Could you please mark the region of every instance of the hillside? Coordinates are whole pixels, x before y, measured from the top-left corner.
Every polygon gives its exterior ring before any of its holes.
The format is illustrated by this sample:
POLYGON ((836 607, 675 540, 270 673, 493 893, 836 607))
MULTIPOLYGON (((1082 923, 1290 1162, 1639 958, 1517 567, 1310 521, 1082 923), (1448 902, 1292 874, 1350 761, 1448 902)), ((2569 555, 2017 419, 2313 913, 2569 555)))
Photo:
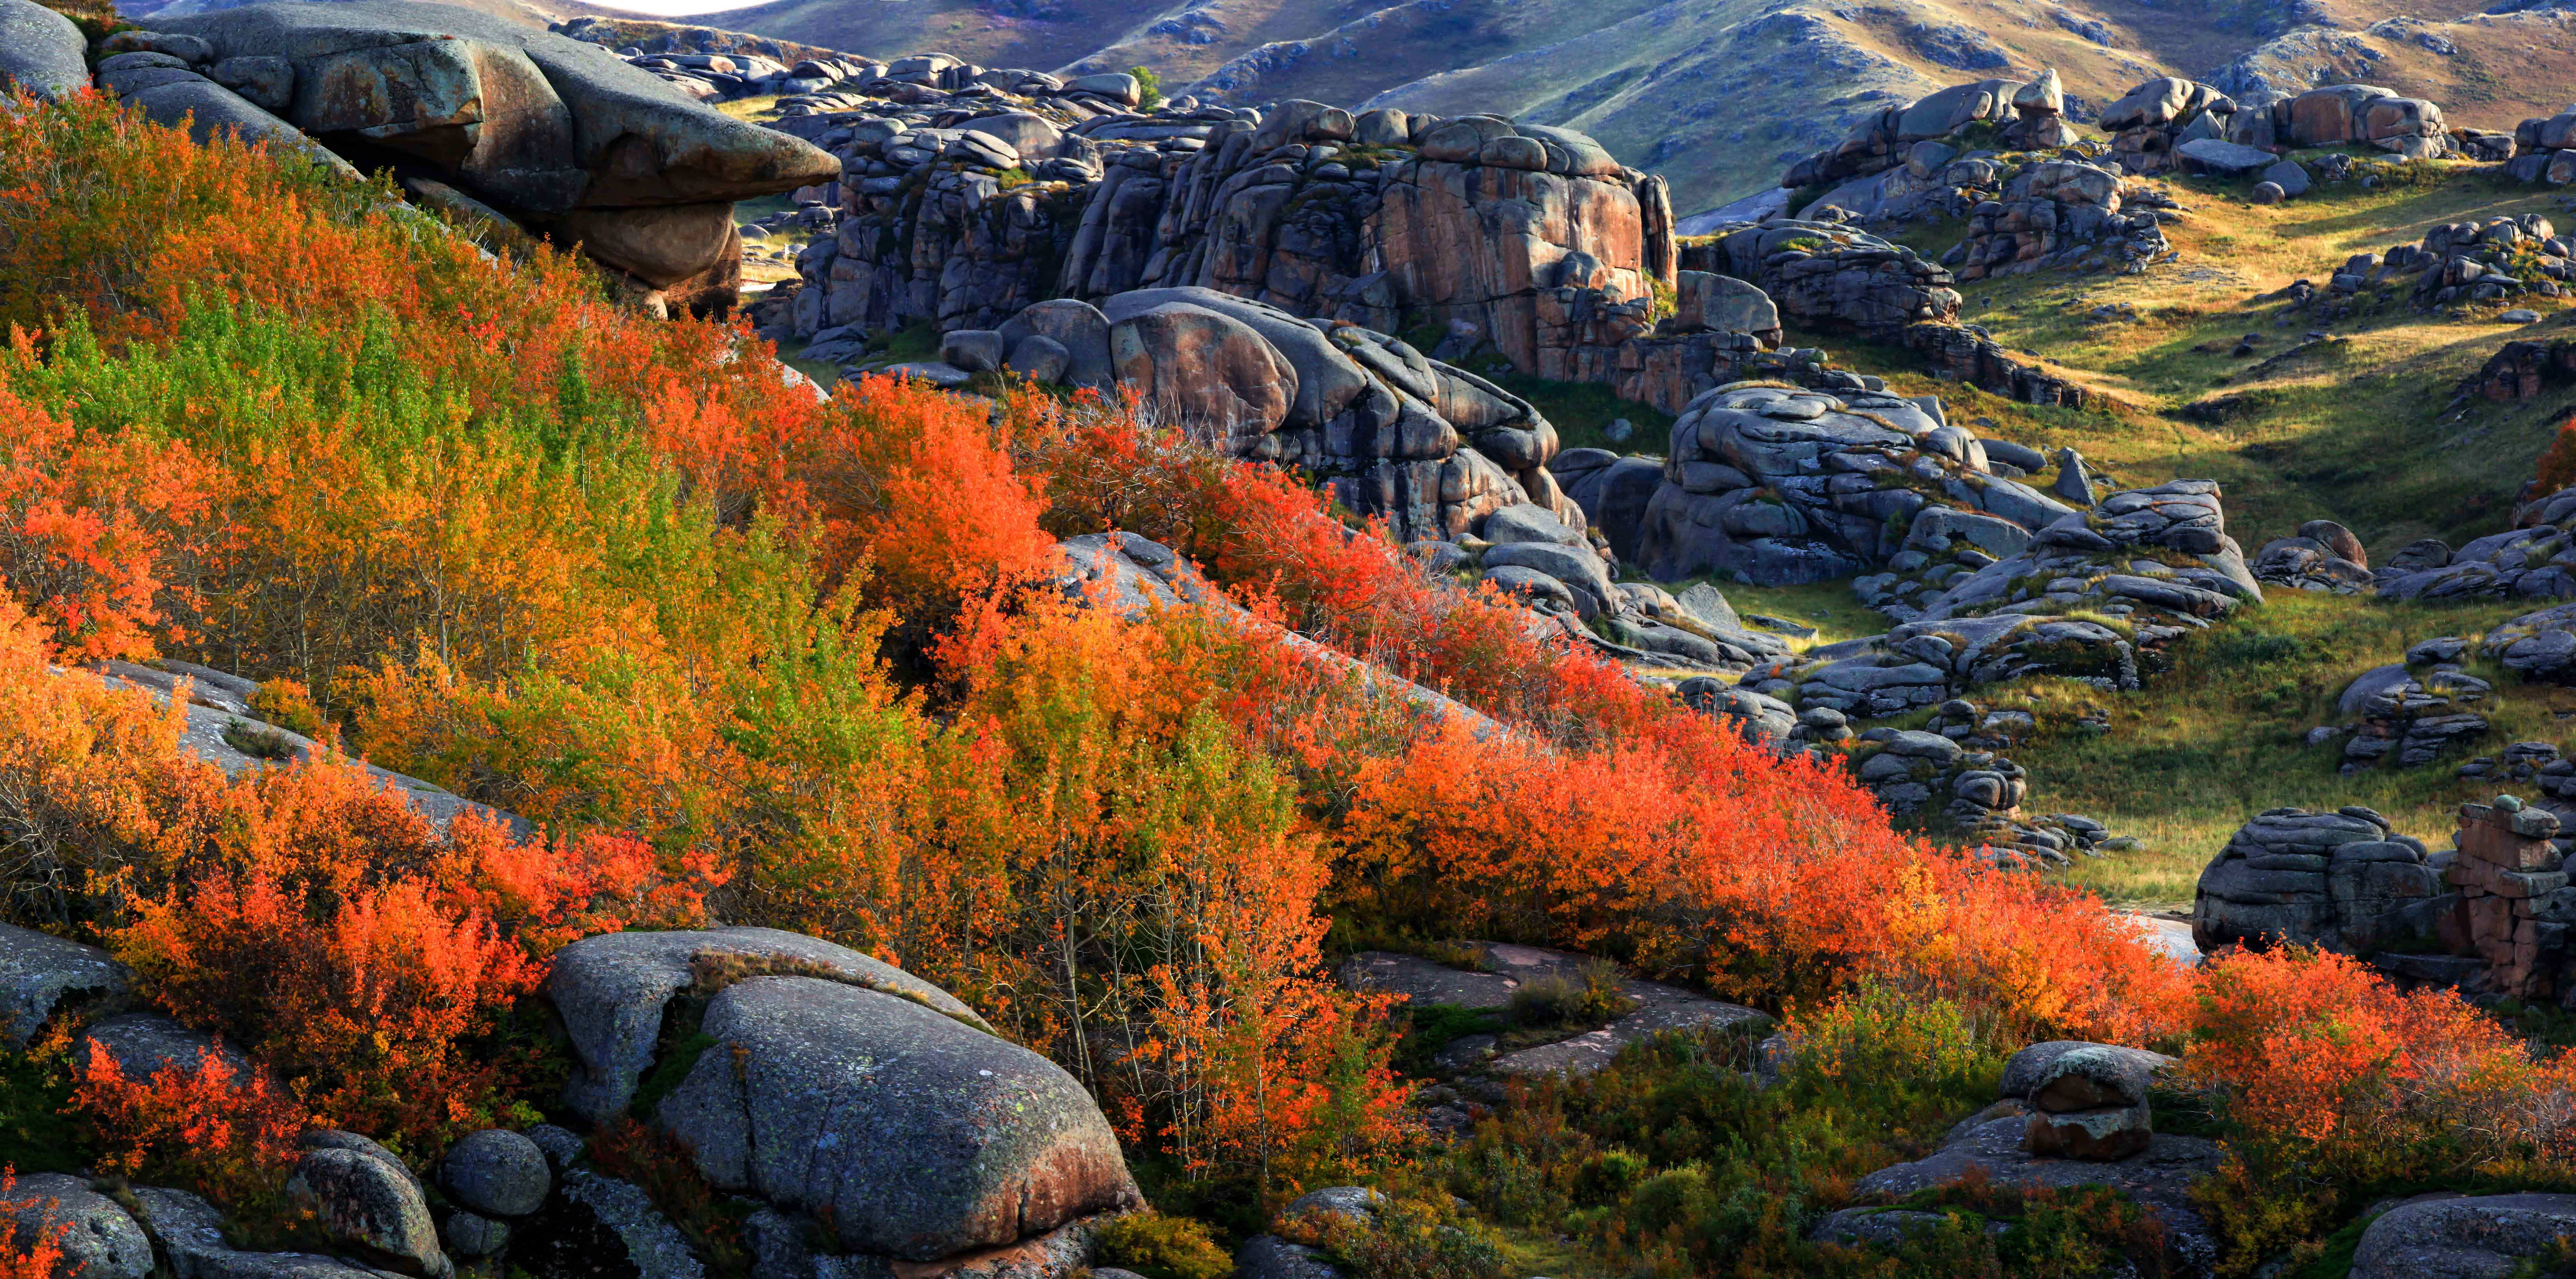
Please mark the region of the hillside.
POLYGON ((2521 118, 2554 114, 2576 57, 2576 32, 2561 9, 2488 16, 2471 2, 2399 9, 2367 3, 2297 4, 1895 0, 1863 7, 1757 0, 1699 3, 1425 0, 1381 7, 1361 0, 1224 0, 1168 6, 1088 0, 988 3, 948 0, 791 0, 707 16, 710 24, 861 52, 941 49, 982 65, 1080 71, 1152 67, 1172 90, 1244 106, 1293 98, 1451 114, 1491 111, 1587 131, 1627 163, 1667 173, 1684 214, 1757 192, 1795 159, 1838 141, 1861 114, 1979 75, 2021 79, 2053 65, 2079 101, 2097 109, 2143 80, 2166 75, 2209 81, 2228 91, 2295 92, 2316 84, 2361 80, 2445 103, 2454 124, 2508 129, 2521 118))

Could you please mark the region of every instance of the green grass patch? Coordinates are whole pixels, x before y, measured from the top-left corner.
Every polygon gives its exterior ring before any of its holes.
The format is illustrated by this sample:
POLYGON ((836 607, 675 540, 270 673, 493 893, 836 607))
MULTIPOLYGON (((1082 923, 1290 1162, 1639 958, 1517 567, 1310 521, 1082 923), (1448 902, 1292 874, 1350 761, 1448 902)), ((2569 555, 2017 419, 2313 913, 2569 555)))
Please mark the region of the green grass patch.
POLYGON ((2497 784, 2455 778, 2457 764, 2521 740, 2564 741, 2576 713, 2576 689, 2520 683, 2493 663, 2470 661, 2466 669, 2496 687, 2475 709, 2494 725, 2485 739, 2427 766, 2401 770, 2384 762, 2348 778, 2339 775, 2342 739, 2314 748, 2302 740, 2311 727, 2344 723, 2335 701, 2353 678, 2374 667, 2402 660, 2405 648, 2427 637, 2476 634, 2536 606, 2528 600, 2454 605, 2388 604, 2363 596, 2331 596, 2280 588, 2269 591, 2269 602, 2175 645, 2172 669, 2136 692, 2113 693, 2065 680, 2040 680, 1970 695, 1979 702, 2029 706, 2041 720, 2040 734, 2011 752, 2032 774, 2031 812, 2082 812, 2146 843, 2142 850, 2078 860, 2064 878, 2113 902, 2147 908, 2187 909, 2200 872, 2241 824, 2265 808, 2369 806, 2433 848, 2448 846, 2457 804, 2492 797, 2497 784), (2088 711, 2108 720, 2098 733, 2078 725, 2088 711))
POLYGON ((1663 454, 1667 446, 1674 417, 1642 402, 1622 399, 1603 384, 1558 382, 1515 372, 1485 375, 1497 385, 1525 399, 1555 426, 1563 448, 1596 447, 1619 453, 1663 454), (1612 443, 1606 433, 1612 420, 1626 418, 1634 428, 1624 443, 1612 443))

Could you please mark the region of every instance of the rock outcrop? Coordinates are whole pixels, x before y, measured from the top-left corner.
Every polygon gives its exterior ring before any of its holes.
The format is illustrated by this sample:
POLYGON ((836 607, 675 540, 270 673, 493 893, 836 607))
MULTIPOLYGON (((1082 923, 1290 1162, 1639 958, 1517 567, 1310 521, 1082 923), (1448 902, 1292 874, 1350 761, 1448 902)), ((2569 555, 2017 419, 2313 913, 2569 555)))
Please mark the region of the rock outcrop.
MULTIPOLYGON (((2145 1090, 2172 1059, 2120 1046, 2058 1041, 2026 1047, 2008 1063, 2000 1101, 1955 1126, 1930 1155, 1863 1175, 1852 1184, 1855 1197, 1865 1204, 1892 1204, 1918 1192, 1974 1179, 2002 1186, 2063 1189, 2099 1184, 2123 1192, 2162 1224, 2168 1274, 2211 1274, 2218 1256, 2217 1238, 2191 1196, 2192 1184, 2216 1169, 2222 1154, 2217 1144, 2203 1138, 2152 1132, 2145 1090)), ((1837 1240, 1899 1239, 1912 1226, 1937 1224, 1937 1215, 1883 1207, 1859 1207, 1828 1214, 1811 1233, 1813 1238, 1837 1240)))
POLYGON ((565 1102, 595 1120, 624 1111, 639 1077, 674 1052, 698 1052, 669 1069, 679 1078, 647 1116, 686 1148, 698 1170, 720 1189, 754 1195, 823 1233, 814 1264, 836 1257, 924 1262, 1041 1239, 1089 1215, 1132 1208, 1141 1202, 1109 1126, 1081 1086, 1055 1065, 993 1034, 954 997, 878 960, 814 939, 763 929, 606 935, 574 943, 557 957, 546 991, 564 1017, 580 1067, 565 1102), (685 1027, 671 1039, 663 1034, 675 1000, 685 1027))
POLYGON ((1839 222, 1774 218, 1765 222, 1729 224, 1681 243, 1680 266, 1748 281, 1763 291, 1786 322, 1809 328, 1887 338, 1914 323, 1955 321, 1961 302, 1952 273, 1909 249, 1839 222))
POLYGON ((2515 529, 2474 539, 2455 551, 2430 538, 2411 545, 2376 573, 2377 595, 2388 600, 2427 600, 2491 598, 2557 599, 2576 596, 2576 488, 2562 490, 2518 508, 2515 529))
POLYGON ((2257 552, 2250 567, 2257 582, 2316 592, 2350 595, 2373 589, 2376 583, 2360 540, 2341 524, 2323 519, 2304 523, 2294 536, 2266 542, 2257 552))
POLYGON ((32 0, 0 0, 0 94, 17 88, 40 100, 58 101, 69 97, 91 83, 85 56, 86 41, 78 26, 66 17, 32 0))
POLYGON ((2510 1275, 2529 1259, 2544 1255, 2556 1242, 2576 1235, 2576 1195, 2545 1193, 2462 1196, 2454 1192, 2435 1192, 2410 1198, 2370 1221, 2358 1239, 2349 1279, 2428 1279, 2433 1276, 2510 1275))
MULTIPOLYGON (((2238 112, 2230 119, 2226 137, 2232 142, 2254 148, 2307 148, 2351 144, 2366 144, 2408 159, 2435 159, 2455 153, 2441 107, 2427 100, 2404 97, 2392 90, 2364 84, 2344 84, 2321 87, 2270 102, 2269 107, 2238 112)), ((2510 155, 2480 158, 2508 159, 2510 155)))
POLYGON ((1318 476, 1353 511, 1385 518, 1398 542, 1468 537, 1504 508, 1535 505, 1578 533, 1585 525, 1583 509, 1561 492, 1547 465, 1559 449, 1555 428, 1528 401, 1464 369, 1428 358, 1402 339, 1349 323, 1318 325, 1259 302, 1203 287, 1134 290, 1103 299, 1103 307, 1067 299, 1030 306, 992 330, 951 330, 945 348, 959 358, 1073 386, 1114 379, 1137 395, 1150 420, 1238 456, 1296 466, 1318 476))
MULTIPOLYGON (((2338 711, 2349 718, 2341 772, 2347 777, 2375 764, 2411 769, 2432 763, 2444 750, 2486 735, 2490 722, 2476 709, 2494 691, 2487 682, 2463 671, 2455 661, 2436 659, 2420 675, 2402 664, 2379 667, 2360 676, 2340 694, 2338 711)), ((2315 745, 2331 740, 2331 734, 2311 734, 2315 745)))
POLYGON ((1661 482, 1643 512, 1636 564, 1657 579, 1672 580, 1705 573, 1770 585, 1830 580, 1882 564, 1917 539, 1990 562, 2027 544, 2033 532, 2073 513, 2064 503, 1992 473, 1973 434, 1945 422, 1937 399, 1913 400, 1858 387, 1833 393, 1777 384, 1747 383, 1708 391, 1689 404, 1671 429, 1661 482))
POLYGON ((2037 151, 2070 145, 2077 139, 2063 118, 2065 103, 2062 85, 2054 70, 2045 70, 2033 81, 1990 79, 1949 87, 1926 97, 1861 118, 1843 142, 1792 164, 1779 181, 1782 188, 1832 187, 1820 204, 1865 197, 1845 194, 1850 183, 1916 162, 1921 145, 1967 135, 2015 150, 2037 151))
POLYGON ((418 199, 483 210, 562 241, 578 241, 648 308, 683 304, 707 314, 733 306, 742 250, 732 217, 732 203, 829 182, 839 163, 803 141, 714 112, 598 47, 452 6, 400 0, 352 0, 325 4, 261 4, 157 21, 158 33, 120 32, 98 72, 99 84, 163 119, 194 111, 201 130, 216 124, 275 134, 270 122, 366 168, 392 167, 418 199))
POLYGON ((2256 948, 2278 945, 2315 945, 2363 956, 2400 937, 2433 937, 2440 914, 2448 907, 2441 879, 2443 865, 2415 838, 2393 833, 2387 821, 2372 809, 2349 806, 2333 813, 2290 808, 2268 810, 2246 823, 2203 871, 2195 893, 2193 939, 2204 952, 2234 943, 2256 948))
POLYGON ((1391 332, 1403 319, 1461 329, 1521 370, 1561 379, 1608 381, 1621 343, 1648 330, 1651 286, 1674 278, 1669 204, 1660 179, 1626 170, 1587 136, 1488 116, 1446 120, 1293 101, 1262 111, 1216 107, 1148 114, 1083 106, 1079 97, 1026 98, 977 84, 975 95, 914 84, 896 99, 844 95, 819 111, 781 122, 833 150, 845 163, 838 234, 799 263, 808 284, 795 323, 805 335, 851 326, 878 333, 923 323, 942 330, 991 328, 1033 303, 1060 297, 1095 302, 1141 288, 1204 287, 1269 304, 1300 318, 1343 319, 1391 332))

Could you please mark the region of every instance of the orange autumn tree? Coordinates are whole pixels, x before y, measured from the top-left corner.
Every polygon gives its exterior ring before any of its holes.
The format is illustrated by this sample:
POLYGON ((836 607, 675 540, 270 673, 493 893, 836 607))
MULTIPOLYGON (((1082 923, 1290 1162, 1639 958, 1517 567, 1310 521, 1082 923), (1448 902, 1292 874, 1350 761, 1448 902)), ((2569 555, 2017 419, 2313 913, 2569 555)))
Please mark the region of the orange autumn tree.
POLYGON ((2313 1240, 2372 1197, 2467 1179, 2562 1183, 2576 1170, 2576 1057, 2563 1048, 2536 1054, 2503 1024, 2448 990, 2397 991, 2380 973, 2351 958, 2308 947, 2213 955, 2199 970, 2181 1079, 2205 1094, 2234 1134, 2218 1172, 2193 1192, 2226 1247, 2221 1273, 2245 1274, 2266 1257, 2314 1255, 2313 1240))
MULTIPOLYGON (((137 435, 76 432, 70 424, 0 388, 0 421, 9 422, 11 439, 0 445, 0 587, 32 602, 63 642, 65 655, 75 660, 148 657, 155 628, 177 623, 180 637, 191 609, 172 607, 172 597, 187 591, 194 530, 209 506, 209 478, 199 459, 183 444, 159 443, 137 435)), ((22 343, 17 359, 31 358, 22 343)))

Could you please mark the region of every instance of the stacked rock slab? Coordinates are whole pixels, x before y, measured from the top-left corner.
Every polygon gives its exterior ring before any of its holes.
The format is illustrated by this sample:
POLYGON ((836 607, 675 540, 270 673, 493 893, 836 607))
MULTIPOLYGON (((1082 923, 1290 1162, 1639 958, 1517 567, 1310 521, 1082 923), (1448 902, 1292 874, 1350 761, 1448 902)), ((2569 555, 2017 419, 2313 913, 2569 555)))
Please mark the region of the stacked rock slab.
POLYGON ((2462 670, 2455 660, 2434 660, 2420 674, 2401 664, 2378 667, 2356 678, 2339 698, 2338 711, 2350 719, 2341 774, 2351 776, 2375 764, 2414 769, 2431 763, 2446 749, 2485 736, 2491 725, 2476 709, 2493 691, 2487 682, 2462 670))
POLYGON ((2569 886, 2560 851, 2550 842, 2560 832, 2556 815, 2507 795, 2490 804, 2464 804, 2460 807, 2456 857, 2444 872, 2444 879, 2460 896, 2444 920, 2443 935, 2455 952, 2471 952, 2486 962, 2489 988, 2505 995, 2528 998, 2554 995, 2557 974, 2543 962, 2544 952, 2564 949, 2565 927, 2557 924, 2544 942, 2542 911, 2550 894, 2569 886))
POLYGON ((2147 1050, 2079 1041, 2049 1041, 2022 1049, 2008 1062, 2000 1088, 2003 1097, 2023 1100, 2032 1110, 2023 1144, 2030 1154, 2100 1162, 2118 1161, 2146 1151, 2153 1137, 2149 1092, 2158 1074, 2174 1065, 2176 1059, 2147 1050))
POLYGON ((1898 551, 1919 521, 1933 519, 1965 542, 1987 543, 2008 553, 2026 543, 2032 532, 2072 513, 2063 503, 1991 472, 1975 436, 1944 421, 1937 400, 1912 400, 1877 391, 1832 393, 1759 383, 1716 388, 1694 399, 1672 426, 1660 485, 1647 505, 1636 553, 1640 568, 1662 581, 1709 573, 1770 585, 1831 580, 1879 564, 1898 551))
POLYGON ((1909 249, 1839 222, 1774 219, 1766 222, 1729 224, 1681 244, 1678 257, 1682 268, 1728 276, 1751 283, 1766 295, 1786 322, 1805 328, 1852 332, 1876 338, 1890 337, 1911 324, 1954 322, 1962 302, 1949 271, 1909 249))
POLYGON ((1924 607, 1919 624, 2012 613, 2047 615, 2082 610, 2121 619, 2141 648, 2160 644, 2263 597, 2236 542, 2226 534, 2222 495, 2214 481, 2185 479, 2108 495, 2088 511, 2071 513, 2039 529, 2024 549, 1957 580, 1924 607))
POLYGON ((2331 813, 2288 808, 2266 810, 2245 824, 2203 871, 2195 893, 2193 939, 2205 953, 2233 943, 2257 949, 2278 945, 2315 945, 2349 954, 2367 954, 2402 936, 2431 936, 2449 900, 2443 896, 2440 863, 2413 837, 2394 834, 2384 817, 2365 807, 2347 807, 2331 813))
POLYGON ((452 6, 399 0, 353 0, 326 4, 265 4, 157 21, 164 34, 192 39, 205 54, 203 75, 176 66, 102 69, 101 84, 138 100, 184 88, 198 109, 217 96, 279 119, 365 167, 394 167, 421 196, 423 182, 562 241, 576 241, 629 282, 642 305, 719 312, 732 307, 739 280, 741 250, 732 204, 832 180, 839 164, 809 144, 711 111, 598 47, 452 6), (155 88, 139 81, 184 75, 155 88))

